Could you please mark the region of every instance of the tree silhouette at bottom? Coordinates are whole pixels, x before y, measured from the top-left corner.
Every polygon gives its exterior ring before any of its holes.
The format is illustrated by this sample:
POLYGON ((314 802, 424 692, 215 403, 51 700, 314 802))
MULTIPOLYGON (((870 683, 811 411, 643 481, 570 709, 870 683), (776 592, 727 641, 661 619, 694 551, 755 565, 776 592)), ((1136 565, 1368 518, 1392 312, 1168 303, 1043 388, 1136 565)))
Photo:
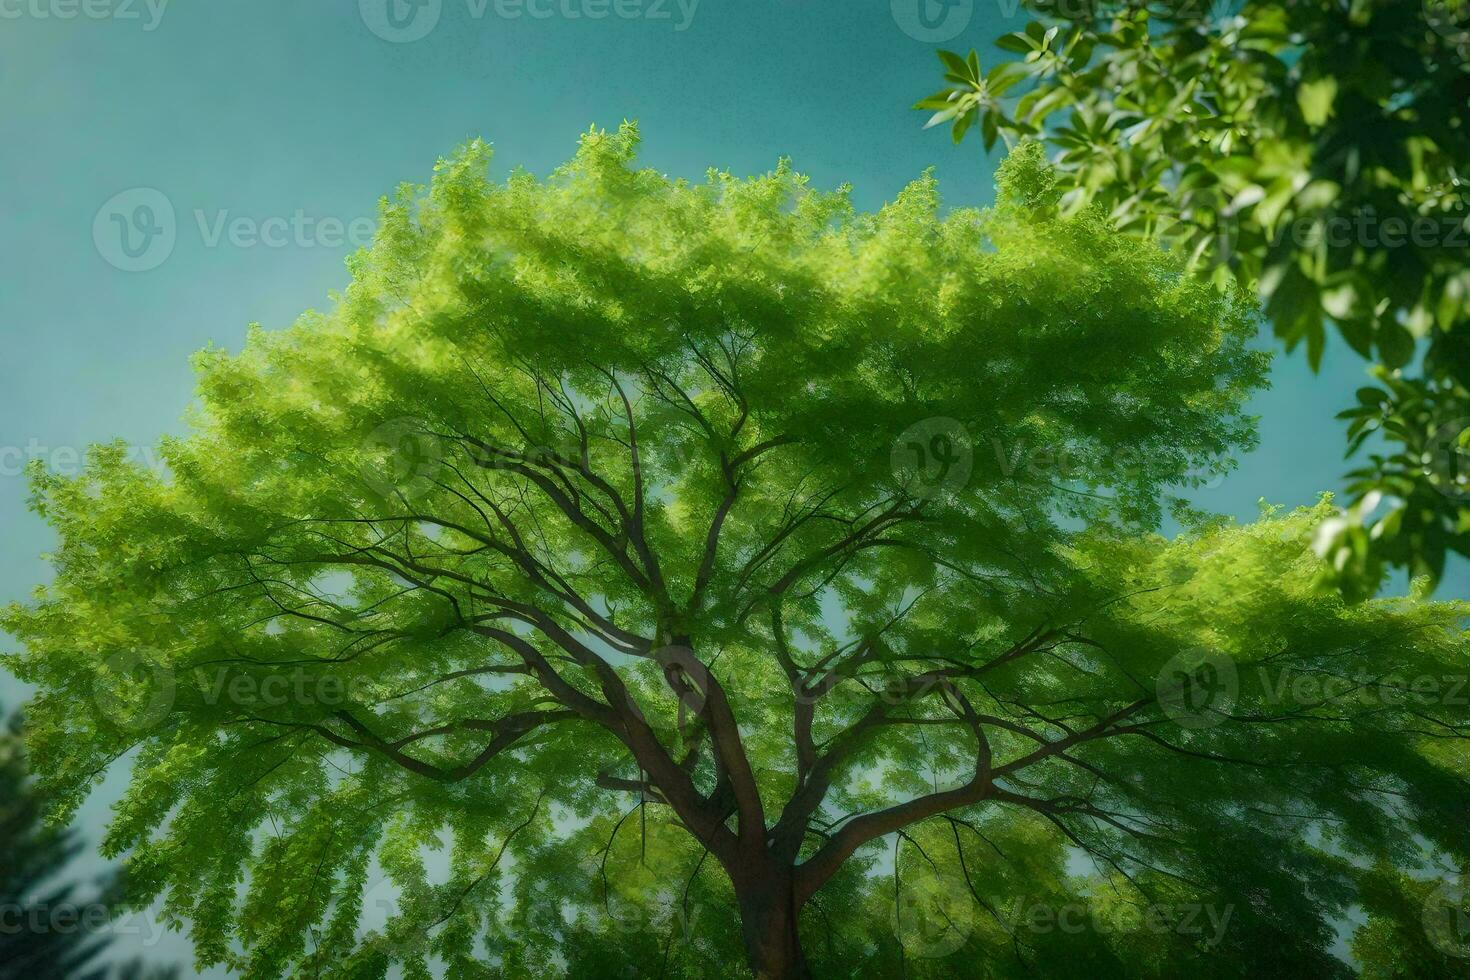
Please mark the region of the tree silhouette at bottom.
POLYGON ((117 882, 109 883, 101 895, 89 900, 82 896, 82 883, 62 877, 68 863, 84 849, 72 828, 46 826, 43 801, 28 777, 19 715, 15 715, 0 731, 0 980, 171 980, 178 972, 165 968, 151 967, 138 960, 114 967, 99 961, 111 941, 107 931, 98 929, 86 909, 111 906, 107 899, 117 891, 117 882))

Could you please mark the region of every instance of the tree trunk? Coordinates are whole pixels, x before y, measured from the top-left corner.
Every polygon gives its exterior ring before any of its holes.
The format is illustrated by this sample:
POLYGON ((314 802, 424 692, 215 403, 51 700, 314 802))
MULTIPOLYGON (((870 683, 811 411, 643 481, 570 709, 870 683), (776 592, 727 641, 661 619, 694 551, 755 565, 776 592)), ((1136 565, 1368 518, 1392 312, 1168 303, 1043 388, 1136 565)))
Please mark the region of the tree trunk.
POLYGON ((799 909, 795 900, 791 874, 778 872, 760 876, 737 890, 741 911, 743 935, 749 963, 759 980, 804 980, 811 977, 802 948, 799 932, 799 909))

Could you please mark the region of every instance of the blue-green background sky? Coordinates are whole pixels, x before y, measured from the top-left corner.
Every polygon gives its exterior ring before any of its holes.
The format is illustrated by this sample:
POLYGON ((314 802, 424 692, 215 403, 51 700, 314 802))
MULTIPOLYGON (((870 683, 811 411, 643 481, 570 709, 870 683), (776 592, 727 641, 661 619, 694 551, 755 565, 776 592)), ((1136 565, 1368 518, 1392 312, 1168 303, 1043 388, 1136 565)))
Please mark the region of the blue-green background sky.
MULTIPOLYGON (((1012 0, 950 0, 949 21, 931 35, 915 27, 917 0, 603 0, 398 0, 411 35, 439 19, 422 39, 394 44, 381 0, 210 0, 149 5, 143 0, 0 0, 0 539, 0 601, 22 598, 46 573, 47 528, 27 510, 18 457, 40 455, 65 469, 80 446, 115 437, 143 446, 179 426, 193 387, 187 356, 209 343, 237 349, 251 320, 280 327, 345 284, 346 247, 321 220, 372 218, 376 200, 400 182, 426 180, 436 158, 472 136, 494 142, 498 176, 517 164, 543 173, 571 154, 579 131, 635 118, 642 124, 644 162, 670 174, 698 177, 711 165, 746 174, 768 169, 785 154, 820 187, 851 181, 859 207, 875 208, 932 164, 951 206, 989 202, 994 164, 974 141, 956 149, 942 132, 923 133, 909 103, 938 87, 934 39, 993 58, 992 38, 1025 25, 1012 0), (118 242, 106 211, 94 242, 94 222, 106 202, 137 187, 155 189, 174 208, 176 240, 168 258, 146 272, 117 269, 118 242), (221 220, 294 220, 307 229, 278 247, 210 241, 221 220)), ((1249 520, 1260 497, 1291 505, 1309 503, 1343 472, 1341 427, 1330 418, 1360 382, 1363 364, 1339 343, 1315 377, 1299 357, 1278 356, 1271 390, 1257 399, 1263 445, 1223 485, 1196 493, 1198 505, 1249 520)), ((81 828, 95 842, 123 774, 115 774, 82 813, 81 828)), ((189 959, 186 941, 170 936, 148 950, 156 958, 189 959)), ((1470 574, 1456 566, 1442 588, 1451 595, 1470 595, 1470 574)), ((0 701, 13 706, 25 693, 14 679, 0 673, 0 701)), ((145 945, 147 927, 120 945, 145 945)), ((123 197, 125 218, 143 197, 123 197)))

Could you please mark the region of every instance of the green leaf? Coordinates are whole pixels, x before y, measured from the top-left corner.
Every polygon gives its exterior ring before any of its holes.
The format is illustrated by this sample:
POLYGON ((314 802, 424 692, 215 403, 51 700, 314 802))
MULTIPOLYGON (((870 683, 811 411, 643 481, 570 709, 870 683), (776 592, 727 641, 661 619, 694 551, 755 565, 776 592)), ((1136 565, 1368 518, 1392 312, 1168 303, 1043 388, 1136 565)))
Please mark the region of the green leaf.
POLYGON ((1297 101, 1306 122, 1313 127, 1319 127, 1325 124, 1332 114, 1338 91, 1338 80, 1330 75, 1303 82, 1297 90, 1297 101))
POLYGON ((996 46, 1004 50, 1016 53, 1025 54, 1034 50, 1034 46, 1027 34, 1018 32, 1003 35, 995 41, 996 46))
POLYGON ((924 125, 924 129, 933 128, 959 116, 962 108, 958 105, 953 105, 933 114, 924 125))
POLYGON ((975 77, 970 71, 968 62, 961 55, 945 50, 940 50, 937 54, 944 65, 949 76, 960 82, 966 81, 975 77))
POLYGON ((963 142, 964 137, 974 121, 976 114, 975 112, 968 112, 957 118, 954 124, 952 135, 952 139, 955 144, 959 144, 963 142))
POLYGON ((1350 282, 1345 282, 1339 285, 1323 290, 1321 294, 1321 302, 1328 315, 1337 320, 1343 320, 1352 317, 1357 307, 1358 298, 1354 284, 1350 282))
POLYGON ((1415 344, 1411 333, 1396 323, 1385 323, 1379 328, 1376 338, 1376 346, 1379 351, 1385 365, 1392 368, 1398 368, 1407 365, 1413 356, 1415 344))
POLYGON ((1356 390, 1356 399, 1365 406, 1379 406, 1389 399, 1388 394, 1380 388, 1365 386, 1356 390))
POLYGON ((999 131, 995 113, 986 113, 982 121, 982 133, 985 149, 988 151, 992 149, 997 140, 999 131))
POLYGON ((999 96, 1026 77, 1024 70, 1013 63, 1002 63, 993 67, 984 79, 985 89, 990 96, 999 96))

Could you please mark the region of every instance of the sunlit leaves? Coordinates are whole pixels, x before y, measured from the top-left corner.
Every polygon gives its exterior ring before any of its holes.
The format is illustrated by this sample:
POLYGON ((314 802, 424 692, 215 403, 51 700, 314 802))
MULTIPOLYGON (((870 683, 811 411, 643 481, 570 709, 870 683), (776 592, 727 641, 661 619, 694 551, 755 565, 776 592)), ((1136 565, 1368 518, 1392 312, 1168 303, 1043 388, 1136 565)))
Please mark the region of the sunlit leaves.
MULTIPOLYGON (((138 892, 191 934, 201 964, 224 964, 248 976, 605 975, 660 964, 671 976, 724 974, 741 950, 731 905, 742 854, 716 853, 730 828, 728 758, 710 753, 715 680, 731 709, 722 750, 738 743, 769 825, 813 778, 799 763, 797 706, 812 703, 811 750, 833 751, 833 780, 793 832, 785 862, 807 864, 843 821, 976 777, 979 748, 964 703, 987 718, 996 792, 1096 800, 1165 825, 1178 836, 1125 840, 1092 813, 1047 815, 1000 797, 962 808, 966 826, 924 820, 885 870, 881 836, 844 855, 801 920, 816 972, 896 973, 914 941, 884 870, 916 884, 908 902, 944 909, 967 896, 979 906, 915 975, 954 975, 957 963, 994 962, 997 976, 1026 975, 1030 964, 1164 962, 1163 943, 1122 937, 1014 936, 1016 901, 1076 902, 1110 923, 1128 918, 1109 892, 1244 904, 1261 881, 1271 898, 1221 956, 1194 939, 1168 959, 1222 972, 1326 963, 1323 911, 1351 900, 1338 857, 1303 841, 1299 821, 1239 813, 1236 802, 1284 799, 1350 822, 1341 839, 1366 854, 1390 852, 1404 821, 1444 851, 1462 852, 1453 784, 1393 815, 1343 795, 1335 766, 1351 754, 1365 780, 1449 780, 1393 713, 1366 711, 1344 724, 1319 704, 1286 726, 1250 717, 1214 732, 1176 729, 1152 702, 1154 679, 1183 652, 1209 646, 1249 670, 1284 658, 1308 671, 1381 659, 1422 674, 1461 654, 1451 606, 1346 605, 1314 588, 1310 538, 1329 516, 1323 508, 1238 529, 1195 519, 1175 543, 1153 533, 1178 486, 1225 469, 1255 438, 1244 404, 1266 375, 1248 302, 1188 275, 1183 258, 1116 230, 1098 207, 1069 208, 1060 176, 1028 141, 1000 167, 997 207, 944 213, 935 177, 924 174, 877 213, 855 213, 844 191, 820 192, 784 160, 763 176, 682 181, 636 166, 637 129, 587 132, 574 159, 548 176, 487 177, 488 146, 476 141, 383 205, 383 227, 342 298, 284 330, 252 329, 241 352, 205 351, 189 435, 165 443, 163 473, 129 463, 121 446, 98 447, 80 475, 34 473, 35 505, 59 533, 54 582, 0 620, 25 648, 6 662, 37 689, 30 744, 65 816, 121 756, 136 759, 105 848, 127 858, 138 892), (1062 753, 1058 740, 1125 716, 1165 742, 1122 731, 1062 753), (1146 849, 1150 867, 1185 866, 1199 886, 1117 866, 1124 843, 1146 849), (917 445, 955 479, 917 488, 901 454, 917 445), (114 709, 162 676, 168 697, 145 721, 114 709), (1283 768, 1217 767, 1206 748, 1283 768), (117 697, 116 654, 144 654, 117 697), (1069 867, 1074 846, 1098 860, 1092 872, 1069 867)), ((1247 673, 1240 701, 1264 714, 1279 706, 1274 687, 1247 673)), ((976 60, 950 62, 957 85, 990 86, 976 60)))

